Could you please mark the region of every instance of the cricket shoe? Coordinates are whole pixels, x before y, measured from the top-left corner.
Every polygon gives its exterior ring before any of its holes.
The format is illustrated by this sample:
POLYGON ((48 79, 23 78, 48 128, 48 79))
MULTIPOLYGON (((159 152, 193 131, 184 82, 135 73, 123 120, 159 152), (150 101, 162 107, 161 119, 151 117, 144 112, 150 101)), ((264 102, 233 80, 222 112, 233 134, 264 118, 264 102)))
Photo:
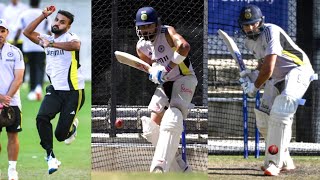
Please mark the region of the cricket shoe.
POLYGON ((18 173, 15 168, 9 168, 8 171, 8 180, 18 180, 18 173))
POLYGON ((294 170, 296 168, 291 157, 289 156, 285 161, 283 167, 281 168, 281 172, 286 172, 294 170))
POLYGON ((73 123, 73 125, 75 129, 73 134, 68 138, 64 140, 64 141, 66 145, 70 145, 75 139, 77 134, 77 129, 79 122, 77 118, 76 117, 73 123))
POLYGON ((277 176, 281 173, 280 172, 281 169, 277 167, 274 163, 270 162, 268 168, 267 167, 264 171, 264 175, 269 176, 277 176))
POLYGON ((153 170, 152 172, 155 173, 164 173, 164 171, 162 167, 160 166, 156 166, 153 170))
POLYGON ((29 92, 27 96, 28 100, 33 101, 37 100, 37 96, 35 92, 34 91, 30 91, 32 92, 29 92))
POLYGON ((48 173, 51 174, 57 171, 59 167, 61 164, 61 163, 58 159, 54 158, 51 156, 50 155, 47 159, 48 167, 48 173))
POLYGON ((38 85, 35 89, 35 91, 34 91, 36 96, 36 100, 39 101, 42 99, 42 90, 41 86, 38 85))

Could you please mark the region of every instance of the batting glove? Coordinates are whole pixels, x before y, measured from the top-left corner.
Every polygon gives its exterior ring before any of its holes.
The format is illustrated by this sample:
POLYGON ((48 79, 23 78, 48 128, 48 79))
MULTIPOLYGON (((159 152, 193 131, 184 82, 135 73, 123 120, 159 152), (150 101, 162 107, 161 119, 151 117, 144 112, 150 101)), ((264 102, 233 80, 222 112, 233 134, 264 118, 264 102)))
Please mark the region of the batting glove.
POLYGON ((255 82, 258 76, 259 72, 258 70, 254 70, 246 69, 240 72, 240 77, 245 78, 243 77, 247 77, 249 78, 251 82, 255 82))
POLYGON ((150 80, 156 84, 161 84, 165 82, 166 80, 166 78, 165 78, 168 73, 169 72, 170 72, 172 68, 168 67, 170 66, 165 67, 156 63, 153 63, 151 68, 149 76, 149 80, 150 80))
POLYGON ((239 80, 245 94, 246 94, 250 97, 255 97, 256 94, 258 90, 259 89, 255 87, 254 83, 253 83, 247 78, 240 78, 239 80))

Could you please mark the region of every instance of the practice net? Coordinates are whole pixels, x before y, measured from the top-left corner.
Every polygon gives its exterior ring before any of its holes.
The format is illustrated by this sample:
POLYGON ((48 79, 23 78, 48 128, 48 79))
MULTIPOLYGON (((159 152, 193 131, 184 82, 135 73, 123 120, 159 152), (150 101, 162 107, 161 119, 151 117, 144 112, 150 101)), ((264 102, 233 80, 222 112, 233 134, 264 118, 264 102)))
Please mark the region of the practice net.
MULTIPOLYGON (((92 169, 99 171, 149 171, 154 151, 154 147, 141 136, 142 131, 141 116, 150 116, 147 106, 156 87, 152 82, 148 80, 148 74, 118 63, 115 58, 113 52, 117 50, 126 52, 136 56, 135 48, 138 38, 136 34, 134 21, 137 10, 144 6, 151 6, 157 11, 161 18, 162 24, 172 25, 191 45, 191 49, 189 56, 198 79, 198 85, 192 102, 196 106, 191 109, 188 117, 185 121, 186 123, 187 161, 192 167, 194 171, 206 172, 207 168, 207 97, 206 80, 202 77, 208 77, 204 68, 203 46, 204 4, 202 1, 194 0, 182 1, 161 1, 153 0, 149 1, 137 0, 133 1, 121 0, 104 1, 104 0, 92 1, 92 33, 93 44, 92 95, 92 169), (118 118, 124 119, 124 127, 119 129, 115 128, 114 122, 118 118)), ((181 145, 178 150, 181 154, 181 145)))
MULTIPOLYGON (((243 140, 244 136, 243 123, 243 117, 242 90, 238 81, 239 77, 239 70, 235 62, 228 51, 226 46, 218 35, 217 30, 221 29, 228 33, 235 41, 239 48, 247 68, 256 69, 257 63, 252 54, 243 45, 244 37, 241 33, 238 24, 238 18, 241 8, 246 5, 249 1, 208 0, 208 54, 209 58, 208 63, 208 112, 209 116, 208 121, 208 148, 209 154, 242 154, 244 145, 243 140)), ((297 14, 298 9, 296 0, 271 1, 251 1, 250 4, 254 4, 260 7, 267 23, 273 23, 278 25, 284 29, 294 41, 297 41, 299 46, 303 49, 306 47, 300 42, 304 32, 297 32, 301 24, 303 14, 303 10, 299 11, 301 16, 300 21, 297 14)), ((315 135, 308 131, 311 127, 306 126, 312 123, 312 115, 304 113, 298 118, 296 115, 293 125, 293 137, 292 142, 298 142, 290 145, 291 154, 319 154, 319 144, 310 143, 306 144, 300 142, 314 142, 311 138, 315 135)), ((255 103, 255 99, 249 99, 248 104, 248 117, 249 153, 253 155, 255 147, 255 116, 253 110, 255 103)), ((312 109, 312 101, 320 101, 313 98, 311 93, 307 93, 305 98, 308 103, 303 107, 299 107, 297 114, 302 114, 301 109, 308 110, 312 109)), ((260 153, 265 150, 263 138, 260 138, 260 153)), ((300 6, 306 6, 301 1, 300 6)), ((261 95, 264 93, 262 89, 261 95)), ((311 53, 309 56, 312 59, 311 53)))

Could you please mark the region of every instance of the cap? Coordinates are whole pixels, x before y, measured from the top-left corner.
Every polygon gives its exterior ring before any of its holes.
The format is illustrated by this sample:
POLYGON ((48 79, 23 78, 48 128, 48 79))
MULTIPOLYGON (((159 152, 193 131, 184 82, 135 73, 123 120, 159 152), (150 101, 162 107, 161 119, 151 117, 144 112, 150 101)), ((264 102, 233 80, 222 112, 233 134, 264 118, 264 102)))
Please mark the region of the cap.
POLYGON ((261 21, 263 17, 262 13, 259 7, 255 5, 250 4, 248 5, 243 7, 240 12, 239 23, 243 24, 241 25, 248 24, 252 24, 261 21))
POLYGON ((143 7, 138 10, 136 14, 136 26, 146 25, 159 22, 158 21, 158 16, 156 11, 151 7, 143 7))
POLYGON ((6 28, 4 29, 8 29, 8 27, 6 21, 4 19, 0 19, 0 26, 6 28))

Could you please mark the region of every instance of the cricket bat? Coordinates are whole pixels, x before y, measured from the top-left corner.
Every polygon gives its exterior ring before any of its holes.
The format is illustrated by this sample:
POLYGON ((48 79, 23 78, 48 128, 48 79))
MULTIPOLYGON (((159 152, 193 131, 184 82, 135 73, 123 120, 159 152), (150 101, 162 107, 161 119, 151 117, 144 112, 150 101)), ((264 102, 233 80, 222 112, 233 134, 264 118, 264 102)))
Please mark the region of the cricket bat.
POLYGON ((114 53, 116 57, 117 60, 121 63, 132 67, 145 72, 148 73, 151 67, 149 64, 137 57, 128 53, 119 51, 115 51, 114 53))
POLYGON ((246 68, 242 58, 242 56, 239 50, 239 49, 236 44, 230 36, 226 33, 220 29, 219 28, 218 33, 221 39, 222 38, 233 58, 236 61, 238 66, 240 70, 240 72, 244 70, 246 68))

